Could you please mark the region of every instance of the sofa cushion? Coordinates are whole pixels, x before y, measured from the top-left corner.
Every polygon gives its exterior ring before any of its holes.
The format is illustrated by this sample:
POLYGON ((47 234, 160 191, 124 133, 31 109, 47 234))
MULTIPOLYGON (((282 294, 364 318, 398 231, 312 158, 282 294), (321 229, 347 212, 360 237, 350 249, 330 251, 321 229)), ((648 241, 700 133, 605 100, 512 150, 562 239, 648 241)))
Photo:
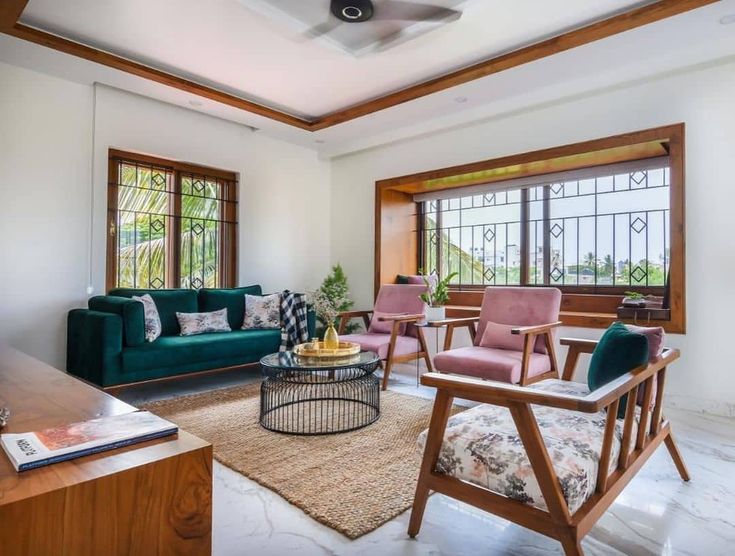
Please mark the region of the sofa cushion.
MULTIPOLYGON (((524 447, 509 411, 505 407, 483 404, 450 417, 437 464, 439 472, 480 486, 496 493, 543 510, 547 507, 524 447)), ((591 414, 533 405, 534 414, 571 514, 575 512, 594 494, 606 419, 605 411, 591 414)), ((542 381, 529 387, 539 390, 585 396, 590 391, 585 384, 552 379, 542 381)), ((623 432, 623 421, 617 420, 609 468, 611 473, 617 466, 623 432)), ((426 441, 427 430, 419 435, 419 445, 423 450, 426 441)))
MULTIPOLYGON (((433 362, 435 369, 442 372, 453 373, 516 384, 520 381, 521 373, 522 353, 498 348, 488 348, 477 346, 469 346, 441 352, 434 357, 433 362)), ((528 377, 533 377, 545 373, 551 369, 550 360, 548 355, 532 352, 529 360, 528 377)))
MULTIPOLYGON (((368 328, 368 333, 379 334, 391 334, 392 332, 394 322, 386 320, 382 321, 379 319, 387 317, 401 316, 403 313, 390 313, 379 311, 374 311, 368 328)), ((406 334, 406 323, 401 323, 399 326, 399 330, 398 334, 402 336, 406 334)))
POLYGON ((148 293, 142 296, 133 296, 132 300, 142 303, 144 310, 144 321, 145 337, 146 341, 151 342, 155 341, 161 334, 161 322, 157 307, 154 300, 148 293))
POLYGON ((121 316, 124 334, 124 344, 127 346, 136 346, 145 343, 144 308, 142 304, 134 301, 127 297, 113 296, 105 296, 94 296, 88 300, 88 306, 90 310, 99 312, 116 314, 121 316))
POLYGON ((204 288, 199 290, 198 295, 198 308, 199 312, 209 312, 227 308, 228 320, 231 330, 237 330, 242 328, 245 308, 245 294, 257 296, 262 295, 262 289, 260 285, 253 285, 251 286, 236 288, 204 288))
MULTIPOLYGON (((340 336, 340 341, 353 342, 360 344, 362 351, 372 351, 378 354, 379 359, 386 359, 390 342, 391 334, 381 334, 365 333, 363 334, 353 334, 340 336)), ((420 351, 420 345, 416 338, 409 336, 398 336, 396 339, 396 346, 394 351, 394 355, 407 355, 420 351)))
POLYGON ((176 312, 193 313, 198 311, 197 293, 195 290, 181 289, 164 289, 160 290, 146 289, 117 288, 110 291, 110 295, 126 297, 139 296, 146 294, 150 294, 156 304, 161 322, 162 328, 161 336, 171 336, 180 334, 180 329, 176 315, 176 312))
MULTIPOLYGON (((588 371, 587 380, 589 388, 593 391, 636 368, 646 364, 649 359, 649 351, 648 340, 645 335, 630 331, 622 322, 616 322, 609 326, 599 341, 592 354, 588 371)), ((618 413, 621 417, 625 414, 627 395, 621 398, 618 413)))
POLYGON ((231 330, 227 318, 227 308, 209 312, 191 313, 177 313, 177 317, 181 330, 181 335, 186 336, 218 332, 230 332, 231 330))
POLYGON ((228 333, 210 333, 193 336, 163 336, 154 342, 123 350, 122 357, 122 372, 132 372, 173 367, 199 363, 203 363, 203 368, 211 368, 205 365, 211 361, 241 357, 244 363, 256 361, 264 355, 277 351, 280 344, 280 330, 236 330, 228 333))

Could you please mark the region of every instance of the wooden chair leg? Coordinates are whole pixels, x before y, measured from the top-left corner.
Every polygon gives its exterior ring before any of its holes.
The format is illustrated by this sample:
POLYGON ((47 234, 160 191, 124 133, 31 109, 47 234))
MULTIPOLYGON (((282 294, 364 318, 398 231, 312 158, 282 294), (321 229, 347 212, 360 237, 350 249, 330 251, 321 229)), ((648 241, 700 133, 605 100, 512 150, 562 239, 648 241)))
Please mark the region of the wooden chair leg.
POLYGON ((389 374, 390 374, 393 363, 392 359, 394 359, 391 352, 388 356, 383 367, 382 389, 383 391, 387 390, 389 374))
POLYGON ((664 442, 683 481, 688 482, 690 479, 690 475, 679 450, 670 432, 665 438, 664 442))
POLYGON ((425 448, 416 489, 414 501, 408 527, 408 534, 411 538, 415 538, 420 529, 428 497, 430 492, 428 486, 429 479, 434 468, 440 452, 448 419, 453 401, 453 397, 443 390, 439 390, 436 396, 429 428, 427 435, 425 448))
POLYGON ((424 334, 422 329, 417 327, 417 335, 420 347, 424 355, 423 356, 427 366, 428 372, 433 372, 433 367, 424 334))
POLYGON ((584 556, 584 552, 581 546, 581 543, 572 532, 566 535, 563 535, 560 539, 564 552, 565 556, 584 556))

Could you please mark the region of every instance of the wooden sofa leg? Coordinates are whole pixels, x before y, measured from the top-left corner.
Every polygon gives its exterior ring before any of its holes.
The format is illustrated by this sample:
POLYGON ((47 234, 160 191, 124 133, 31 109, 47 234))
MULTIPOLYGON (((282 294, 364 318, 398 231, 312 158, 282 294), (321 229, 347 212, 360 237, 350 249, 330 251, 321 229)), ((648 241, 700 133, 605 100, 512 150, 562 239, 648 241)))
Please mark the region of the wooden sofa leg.
POLYGON ((665 437, 664 442, 683 481, 688 481, 691 479, 687 468, 670 431, 669 434, 665 437))

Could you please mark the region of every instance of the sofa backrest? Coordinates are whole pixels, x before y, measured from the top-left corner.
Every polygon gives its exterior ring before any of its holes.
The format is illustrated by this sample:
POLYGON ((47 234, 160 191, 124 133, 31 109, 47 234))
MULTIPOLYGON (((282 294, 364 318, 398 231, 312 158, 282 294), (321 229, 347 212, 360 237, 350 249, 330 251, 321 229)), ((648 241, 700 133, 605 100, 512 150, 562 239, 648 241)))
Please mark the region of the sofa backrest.
POLYGON ((203 288, 198 291, 198 310, 201 312, 210 312, 226 308, 229 324, 232 330, 238 330, 242 328, 245 306, 245 295, 262 296, 262 289, 260 285, 253 285, 245 287, 224 289, 208 288, 203 288))
POLYGON ((141 296, 147 293, 153 298, 159 313, 162 329, 161 336, 171 336, 180 334, 180 329, 176 315, 176 312, 192 313, 199 311, 197 290, 184 289, 149 289, 115 288, 110 291, 108 295, 124 297, 141 296))

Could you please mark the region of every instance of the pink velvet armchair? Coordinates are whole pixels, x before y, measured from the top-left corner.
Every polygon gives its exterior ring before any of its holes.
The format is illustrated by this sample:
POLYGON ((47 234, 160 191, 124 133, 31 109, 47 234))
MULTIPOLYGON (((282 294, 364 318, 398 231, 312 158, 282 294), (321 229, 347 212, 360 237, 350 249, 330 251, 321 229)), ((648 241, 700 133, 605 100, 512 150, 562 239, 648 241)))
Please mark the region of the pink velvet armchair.
POLYGON ((447 334, 451 335, 454 327, 469 326, 473 345, 441 352, 434 357, 434 368, 441 372, 466 375, 514 384, 525 385, 548 378, 559 378, 553 339, 553 329, 561 324, 558 320, 562 294, 557 288, 529 287, 488 287, 485 291, 479 317, 446 320, 447 334))
POLYGON ((412 324, 423 320, 425 304, 418 297, 427 290, 425 285, 405 285, 387 284, 381 286, 373 310, 340 312, 339 334, 341 340, 358 343, 363 350, 377 352, 383 366, 382 390, 386 389, 393 364, 423 358, 430 372, 433 370, 422 330, 412 324), (347 323, 351 318, 363 318, 365 333, 343 335, 347 323))

